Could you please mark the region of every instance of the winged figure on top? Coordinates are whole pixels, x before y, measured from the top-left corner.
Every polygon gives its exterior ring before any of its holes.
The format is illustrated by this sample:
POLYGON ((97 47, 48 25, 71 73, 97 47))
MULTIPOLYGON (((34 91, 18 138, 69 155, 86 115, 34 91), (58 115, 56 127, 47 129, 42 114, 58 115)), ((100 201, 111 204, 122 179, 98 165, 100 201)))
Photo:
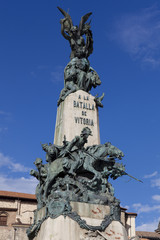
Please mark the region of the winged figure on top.
POLYGON ((61 26, 61 32, 65 39, 66 39, 69 41, 71 49, 71 53, 70 58, 73 59, 74 57, 83 58, 88 58, 89 56, 93 51, 93 43, 92 32, 90 29, 90 24, 91 20, 89 23, 86 23, 86 22, 92 13, 90 12, 81 17, 81 20, 79 26, 74 26, 71 18, 69 14, 61 8, 59 6, 58 8, 65 18, 64 18, 60 20, 61 26), (83 36, 85 34, 86 42, 83 36))
MULTIPOLYGON (((91 27, 90 25, 91 21, 87 22, 92 13, 90 12, 81 17, 81 22, 80 20, 79 26, 74 25, 70 16, 67 12, 62 9, 63 8, 58 7, 59 11, 63 14, 64 18, 60 20, 61 26, 61 32, 64 38, 68 40, 71 48, 70 61, 67 65, 64 70, 64 87, 61 92, 58 102, 58 106, 63 102, 68 95, 79 90, 82 90, 89 93, 91 89, 96 87, 102 83, 96 71, 91 67, 88 59, 89 55, 93 52, 93 41, 91 27)), ((96 98, 95 96, 95 101, 97 106, 102 107, 101 98, 96 98)))

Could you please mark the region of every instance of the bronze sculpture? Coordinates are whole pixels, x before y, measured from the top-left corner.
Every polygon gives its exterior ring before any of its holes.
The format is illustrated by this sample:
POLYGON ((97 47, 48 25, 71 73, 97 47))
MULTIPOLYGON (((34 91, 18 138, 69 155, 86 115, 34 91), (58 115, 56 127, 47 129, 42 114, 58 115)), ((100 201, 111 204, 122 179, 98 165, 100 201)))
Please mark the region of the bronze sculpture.
MULTIPOLYGON (((64 138, 63 145, 59 146, 52 144, 42 144, 42 148, 46 153, 46 158, 47 164, 42 164, 42 159, 36 159, 35 164, 39 171, 31 170, 30 174, 39 180, 36 190, 36 194, 38 203, 38 210, 44 206, 47 207, 45 219, 48 217, 55 218, 60 215, 67 215, 79 223, 81 227, 92 230, 98 229, 101 230, 105 229, 112 220, 120 220, 120 211, 119 200, 114 197, 114 190, 112 186, 109 182, 109 178, 115 179, 126 174, 124 164, 118 164, 116 160, 120 160, 124 155, 122 151, 112 145, 108 142, 104 144, 96 145, 85 147, 88 137, 93 134, 88 127, 85 127, 79 136, 77 136, 70 142, 64 138), (75 213, 73 213, 70 205, 70 201, 82 202, 109 205, 111 209, 111 214, 106 217, 100 226, 96 227, 90 226, 75 213)), ((39 222, 35 222, 28 230, 29 239, 33 239, 35 235, 43 221, 39 222)))
POLYGON ((60 11, 65 17, 63 20, 62 18, 60 22, 61 24, 61 32, 64 38, 68 40, 70 44, 71 49, 71 53, 70 58, 72 59, 76 57, 81 58, 85 58, 87 59, 89 55, 93 52, 93 43, 92 32, 90 29, 90 23, 91 22, 87 23, 86 22, 92 13, 88 13, 82 17, 80 23, 78 28, 78 26, 74 26, 71 18, 69 14, 61 8, 59 6, 58 8, 60 11), (84 34, 86 38, 86 43, 85 40, 83 37, 84 34))

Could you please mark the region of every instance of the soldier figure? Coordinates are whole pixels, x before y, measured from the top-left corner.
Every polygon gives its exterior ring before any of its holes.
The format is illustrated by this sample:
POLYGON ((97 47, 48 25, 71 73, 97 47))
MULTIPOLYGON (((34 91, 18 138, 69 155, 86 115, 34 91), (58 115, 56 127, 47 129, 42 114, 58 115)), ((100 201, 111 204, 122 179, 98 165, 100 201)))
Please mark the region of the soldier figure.
POLYGON ((39 210, 42 206, 43 208, 44 202, 44 196, 43 198, 44 193, 44 189, 46 181, 47 175, 47 170, 46 165, 43 165, 42 163, 42 159, 40 158, 36 158, 36 161, 34 163, 37 168, 38 171, 33 170, 33 168, 30 172, 30 175, 36 177, 39 182, 36 188, 36 196, 38 204, 37 207, 39 210))

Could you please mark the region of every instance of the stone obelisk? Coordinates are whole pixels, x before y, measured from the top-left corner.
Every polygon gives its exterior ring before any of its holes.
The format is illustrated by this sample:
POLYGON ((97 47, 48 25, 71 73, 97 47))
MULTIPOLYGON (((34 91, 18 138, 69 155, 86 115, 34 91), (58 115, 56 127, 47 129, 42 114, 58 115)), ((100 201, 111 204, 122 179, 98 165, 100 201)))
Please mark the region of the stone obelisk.
POLYGON ((124 156, 123 152, 108 142, 104 144, 100 144, 98 107, 103 107, 102 101, 104 94, 100 97, 90 95, 91 88, 96 87, 102 83, 97 73, 90 65, 88 58, 93 50, 93 45, 92 32, 89 25, 91 24, 86 22, 92 13, 88 13, 82 17, 79 26, 74 26, 70 15, 62 9, 57 7, 64 16, 61 20, 61 32, 64 38, 69 41, 71 49, 70 61, 64 69, 64 87, 61 92, 58 102, 58 106, 54 140, 54 144, 42 144, 42 148, 46 153, 46 163, 42 164, 42 159, 37 158, 34 164, 38 170, 31 170, 30 174, 39 180, 36 190, 36 195, 38 204, 35 213, 33 225, 27 231, 29 240, 86 240, 92 239, 101 240, 105 239, 112 240, 127 240, 127 233, 120 221, 120 201, 114 197, 114 189, 109 182, 109 178, 115 179, 123 175, 125 169, 123 164, 118 164, 115 159, 120 159, 124 156))

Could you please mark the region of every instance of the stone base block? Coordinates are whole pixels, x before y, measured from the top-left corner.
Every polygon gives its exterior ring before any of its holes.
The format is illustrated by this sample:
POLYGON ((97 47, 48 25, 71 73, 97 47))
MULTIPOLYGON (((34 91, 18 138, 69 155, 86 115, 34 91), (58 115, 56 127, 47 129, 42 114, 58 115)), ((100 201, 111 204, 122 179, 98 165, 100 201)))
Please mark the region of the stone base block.
MULTIPOLYGON (((108 226, 104 232, 96 231, 94 232, 83 229, 78 225, 78 223, 68 217, 65 218, 64 216, 59 216, 58 218, 54 219, 48 218, 48 219, 44 221, 38 234, 34 239, 35 240, 106 240, 104 239, 111 240, 128 240, 127 236, 126 231, 122 224, 118 221, 114 221, 108 226)), ((101 221, 100 219, 90 219, 84 218, 86 221, 93 225, 100 225, 101 221)))
MULTIPOLYGON (((110 216, 110 207, 106 205, 95 204, 91 204, 78 202, 69 202, 72 208, 72 212, 79 214, 75 216, 75 219, 68 216, 64 217, 63 215, 58 216, 60 217, 52 218, 48 217, 44 222, 42 222, 41 226, 37 235, 33 240, 106 240, 104 239, 111 240, 128 240, 126 229, 124 227, 119 221, 112 221, 108 226, 103 232, 97 230, 101 225, 105 226, 104 220, 105 216, 110 216), (95 229, 95 231, 91 231, 87 229, 95 229), (76 217, 80 216, 81 220, 76 217), (85 226, 85 229, 82 227, 85 226)), ((49 211, 46 211, 46 207, 44 207, 37 211, 36 218, 37 223, 45 219, 46 213, 49 211)), ((52 211, 55 212, 56 210, 52 211)))

